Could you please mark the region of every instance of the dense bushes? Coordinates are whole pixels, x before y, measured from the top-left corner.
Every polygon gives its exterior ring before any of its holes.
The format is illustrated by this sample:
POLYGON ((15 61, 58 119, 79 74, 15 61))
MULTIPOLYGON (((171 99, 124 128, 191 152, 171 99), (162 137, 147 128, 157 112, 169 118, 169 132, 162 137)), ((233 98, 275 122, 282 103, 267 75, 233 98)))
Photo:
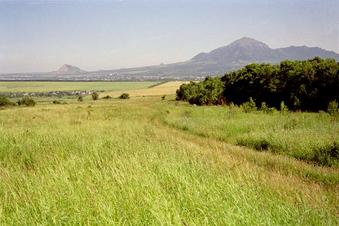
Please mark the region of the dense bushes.
POLYGON ((264 102, 267 107, 272 107, 279 108, 282 101, 287 109, 312 111, 327 110, 328 106, 331 101, 339 102, 339 63, 332 59, 322 59, 316 56, 316 58, 304 61, 293 61, 287 60, 282 62, 278 65, 264 64, 250 64, 239 70, 225 74, 222 78, 208 78, 202 82, 186 84, 182 85, 177 92, 177 99, 187 101, 197 104, 217 104, 221 103, 215 99, 224 100, 229 103, 240 105, 247 102, 251 97, 258 107, 264 102), (207 95, 213 93, 214 99, 207 95), (220 89, 222 89, 222 94, 220 95, 220 89), (207 85, 211 83, 215 86, 207 85))
POLYGON ((182 100, 187 101, 192 104, 203 105, 218 104, 222 104, 223 102, 223 96, 222 94, 224 89, 224 85, 220 78, 215 78, 207 77, 204 81, 200 82, 189 82, 191 83, 181 85, 179 89, 178 89, 176 93, 177 95, 177 100, 182 100))
POLYGON ((28 97, 23 97, 23 98, 17 101, 17 104, 20 106, 24 106, 22 105, 29 106, 35 106, 36 104, 36 103, 32 98, 28 97))
POLYGON ((12 102, 6 97, 2 96, 0 96, 0 97, 0 107, 12 106, 16 104, 12 102))

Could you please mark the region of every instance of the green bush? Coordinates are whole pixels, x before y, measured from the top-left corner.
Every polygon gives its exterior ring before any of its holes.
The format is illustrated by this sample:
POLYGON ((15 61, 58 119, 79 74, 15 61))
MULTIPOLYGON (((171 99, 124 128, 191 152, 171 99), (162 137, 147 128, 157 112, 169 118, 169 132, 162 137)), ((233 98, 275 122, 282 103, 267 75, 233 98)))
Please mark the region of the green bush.
POLYGON ((241 105, 241 109, 246 113, 252 112, 257 110, 256 104, 255 103, 253 99, 252 98, 251 96, 249 99, 250 100, 246 102, 241 105))
POLYGON ((0 107, 13 106, 16 104, 12 102, 8 99, 8 98, 4 96, 0 96, 0 107))
POLYGON ((263 113, 269 114, 273 113, 277 110, 273 107, 268 107, 266 103, 264 102, 261 103, 260 111, 265 112, 263 113))
POLYGON ((328 105, 327 112, 332 115, 333 115, 339 112, 338 106, 338 102, 335 100, 331 101, 330 101, 328 105))
POLYGON ((35 106, 36 104, 36 103, 32 98, 28 97, 24 97, 16 102, 19 104, 17 105, 21 106, 25 105, 26 106, 35 106))
POLYGON ((129 99, 130 97, 128 93, 122 93, 119 98, 122 99, 129 99))
POLYGON ((284 101, 281 101, 280 105, 280 109, 281 113, 287 113, 289 110, 287 106, 285 105, 284 101))
POLYGON ((83 96, 79 96, 78 99, 79 102, 83 102, 83 96))
POLYGON ((93 92, 91 95, 93 100, 98 100, 99 98, 99 94, 97 92, 93 92))

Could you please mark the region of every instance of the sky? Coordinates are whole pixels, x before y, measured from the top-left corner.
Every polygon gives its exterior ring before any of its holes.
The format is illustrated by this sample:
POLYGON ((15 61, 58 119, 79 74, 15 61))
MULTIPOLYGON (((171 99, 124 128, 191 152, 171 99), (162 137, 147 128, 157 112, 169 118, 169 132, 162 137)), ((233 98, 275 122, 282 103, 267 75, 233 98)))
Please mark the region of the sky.
POLYGON ((69 64, 77 66, 85 70, 113 69, 179 62, 187 60, 201 52, 208 52, 214 49, 228 44, 244 36, 253 38, 264 42, 273 48, 286 47, 292 45, 316 46, 339 53, 339 0, 109 0, 0 0, 0 73, 40 72, 57 70, 62 64, 69 64))

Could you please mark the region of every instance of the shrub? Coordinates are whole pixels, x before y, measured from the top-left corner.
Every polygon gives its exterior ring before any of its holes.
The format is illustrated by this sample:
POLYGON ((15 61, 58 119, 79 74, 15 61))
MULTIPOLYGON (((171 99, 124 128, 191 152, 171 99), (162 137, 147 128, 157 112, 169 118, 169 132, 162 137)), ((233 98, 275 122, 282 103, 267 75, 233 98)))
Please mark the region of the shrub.
POLYGON ((61 102, 57 100, 55 100, 51 103, 56 104, 61 104, 61 102))
POLYGON ((119 98, 122 99, 129 99, 130 97, 128 93, 122 93, 119 98))
POLYGON ((261 111, 267 114, 273 113, 273 112, 277 110, 273 107, 268 107, 266 103, 264 102, 261 103, 260 111, 261 111))
POLYGON ((251 111, 256 111, 257 109, 256 105, 251 96, 249 100, 249 101, 246 102, 241 105, 242 110, 246 113, 253 112, 251 111))
POLYGON ((336 100, 332 100, 334 101, 330 101, 328 105, 327 112, 332 115, 333 115, 339 112, 338 108, 338 104, 336 100))
POLYGON ((97 92, 93 92, 92 95, 91 95, 93 100, 98 100, 99 98, 99 94, 97 92))
POLYGON ((56 104, 68 104, 66 103, 68 102, 55 100, 51 103, 56 104))
POLYGON ((113 98, 109 95, 105 96, 101 99, 109 99, 113 98))
POLYGON ((36 104, 36 103, 32 98, 28 97, 24 97, 16 102, 19 104, 17 105, 22 106, 22 105, 29 106, 35 106, 36 104))
POLYGON ((0 96, 0 107, 10 106, 14 106, 16 104, 12 102, 8 99, 8 98, 4 96, 0 96))
POLYGON ((280 105, 280 109, 281 113, 285 113, 289 111, 288 107, 285 105, 284 101, 281 101, 280 105))
POLYGON ((78 99, 79 102, 83 102, 83 96, 79 96, 78 99))
POLYGON ((313 155, 311 159, 311 161, 324 166, 332 166, 339 165, 338 163, 339 159, 339 144, 335 142, 334 143, 320 148, 318 148, 313 151, 313 155))
POLYGON ((163 100, 167 99, 166 98, 166 95, 164 95, 160 98, 163 100))

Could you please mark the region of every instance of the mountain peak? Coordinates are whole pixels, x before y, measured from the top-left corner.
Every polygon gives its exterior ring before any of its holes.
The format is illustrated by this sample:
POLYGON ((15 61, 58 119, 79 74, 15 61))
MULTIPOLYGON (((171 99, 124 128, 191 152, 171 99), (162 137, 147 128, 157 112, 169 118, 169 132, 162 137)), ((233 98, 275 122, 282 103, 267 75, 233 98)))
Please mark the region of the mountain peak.
POLYGON ((243 37, 233 42, 226 46, 215 49, 208 53, 201 53, 192 58, 193 61, 206 61, 211 62, 228 63, 232 63, 235 61, 258 61, 264 59, 269 59, 272 55, 272 50, 269 46, 264 43, 248 37, 243 37))
POLYGON ((265 48, 269 48, 269 46, 268 45, 264 43, 259 41, 252 38, 247 37, 243 37, 231 43, 229 46, 233 46, 242 47, 246 48, 255 46, 258 47, 265 48))
POLYGON ((78 67, 72 65, 66 64, 62 65, 56 72, 58 74, 73 74, 85 72, 78 67))

